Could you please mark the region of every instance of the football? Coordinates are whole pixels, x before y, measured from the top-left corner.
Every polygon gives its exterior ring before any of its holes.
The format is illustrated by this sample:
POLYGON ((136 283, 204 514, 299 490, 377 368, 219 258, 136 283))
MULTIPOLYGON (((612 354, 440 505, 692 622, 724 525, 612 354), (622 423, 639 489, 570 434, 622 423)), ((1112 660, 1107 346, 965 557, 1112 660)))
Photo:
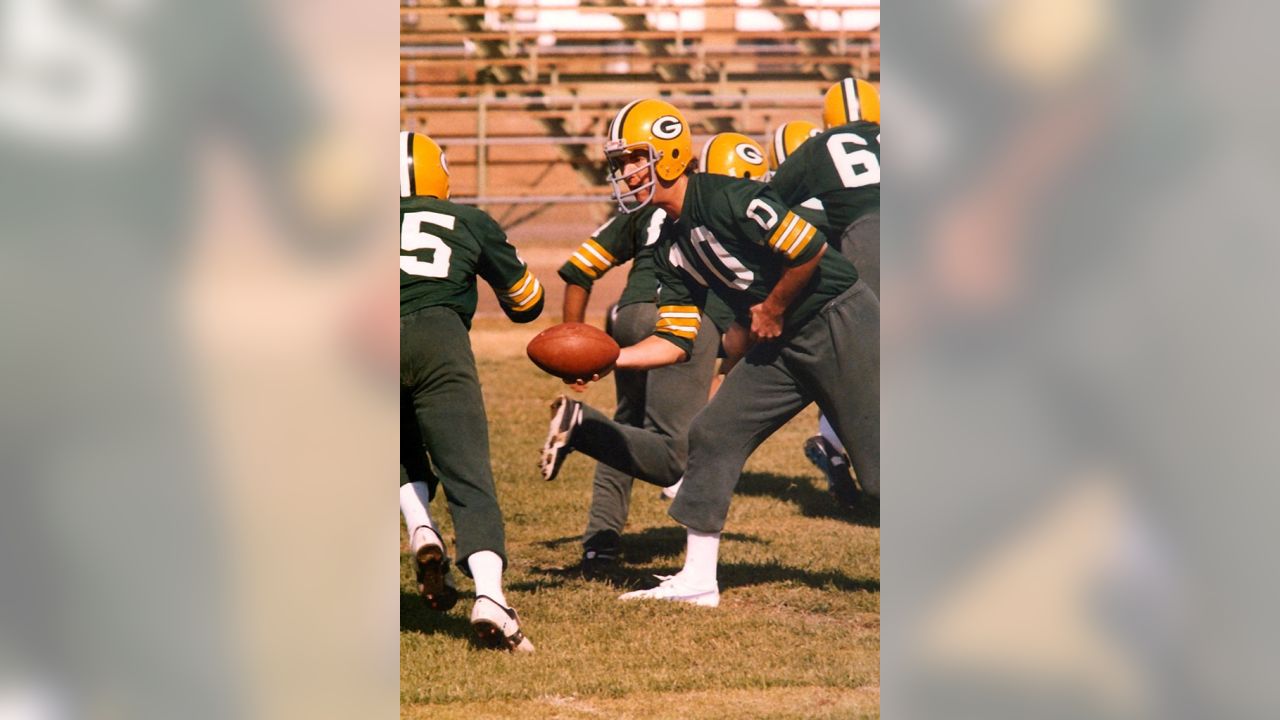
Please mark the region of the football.
POLYGON ((619 355, 620 349, 616 342, 606 333, 592 325, 581 323, 562 323, 542 331, 528 343, 526 350, 530 360, 542 370, 563 380, 590 379, 594 374, 605 375, 612 367, 619 355))

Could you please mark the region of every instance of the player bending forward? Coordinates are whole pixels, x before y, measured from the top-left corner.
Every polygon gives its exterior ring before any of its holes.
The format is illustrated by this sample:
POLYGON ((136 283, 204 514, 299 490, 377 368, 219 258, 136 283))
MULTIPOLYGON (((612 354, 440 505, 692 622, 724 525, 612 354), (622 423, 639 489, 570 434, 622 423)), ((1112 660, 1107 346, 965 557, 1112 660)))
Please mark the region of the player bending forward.
MULTIPOLYGON (((622 350, 617 363, 619 369, 650 369, 684 361, 697 338, 708 293, 714 293, 731 308, 756 344, 732 370, 713 399, 691 424, 683 485, 668 513, 689 530, 684 569, 654 588, 625 594, 620 599, 656 599, 718 606, 717 571, 719 540, 734 489, 748 457, 761 442, 813 401, 825 412, 849 451, 859 477, 878 478, 879 304, 846 259, 828 250, 822 233, 794 213, 766 186, 744 179, 686 172, 692 156, 689 127, 679 111, 665 102, 641 99, 624 107, 611 123, 605 151, 612 170, 613 193, 624 210, 633 211, 653 203, 677 223, 654 257, 659 281, 659 323, 653 336, 622 350)), ((611 432, 607 418, 564 396, 557 401, 543 454, 544 474, 552 475, 572 448, 629 472, 654 460, 647 443, 632 444, 630 436, 611 432)))

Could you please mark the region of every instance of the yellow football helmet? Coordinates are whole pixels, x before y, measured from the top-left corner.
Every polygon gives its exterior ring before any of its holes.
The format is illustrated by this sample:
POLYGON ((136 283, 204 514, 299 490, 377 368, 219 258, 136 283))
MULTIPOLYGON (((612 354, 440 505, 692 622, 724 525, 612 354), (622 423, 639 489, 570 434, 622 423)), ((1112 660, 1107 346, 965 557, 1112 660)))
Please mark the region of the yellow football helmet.
POLYGON ((653 189, 659 179, 668 182, 674 181, 684 173, 692 158, 691 132, 685 117, 672 105, 661 100, 643 99, 628 104, 613 118, 604 148, 610 169, 610 180, 614 196, 622 212, 633 212, 648 204, 653 196, 653 189), (636 168, 629 173, 624 172, 625 160, 638 152, 646 153, 648 162, 636 168), (652 169, 646 185, 631 190, 625 180, 647 169, 652 169), (649 194, 643 202, 636 202, 635 198, 648 188, 649 194))
POLYGON ((846 78, 831 86, 825 96, 823 117, 826 129, 861 120, 880 124, 880 101, 878 91, 871 83, 861 79, 846 78))
POLYGON ((703 147, 700 159, 700 167, 704 172, 754 180, 761 180, 768 170, 763 150, 756 141, 745 135, 734 132, 724 132, 711 137, 703 147))
POLYGON ((449 171, 443 151, 432 139, 421 133, 402 131, 400 135, 400 197, 428 196, 444 199, 449 198, 449 171))
POLYGON ((802 144, 810 138, 821 133, 821 129, 815 124, 807 121, 798 120, 785 123, 776 128, 773 133, 768 156, 770 170, 775 170, 802 144))

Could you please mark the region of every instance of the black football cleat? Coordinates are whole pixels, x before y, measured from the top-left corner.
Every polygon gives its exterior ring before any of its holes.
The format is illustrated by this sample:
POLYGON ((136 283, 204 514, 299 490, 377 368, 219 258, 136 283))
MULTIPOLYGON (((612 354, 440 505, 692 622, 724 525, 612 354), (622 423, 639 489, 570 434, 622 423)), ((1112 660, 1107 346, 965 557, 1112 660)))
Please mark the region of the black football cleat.
POLYGON ((549 481, 555 478, 568 455, 573 451, 570 445, 573 432, 582 421, 582 403, 562 395, 552 403, 552 415, 549 425, 549 432, 541 452, 539 465, 544 480, 549 481))
POLYGON ((415 572, 419 591, 428 607, 435 611, 446 612, 455 606, 459 598, 459 594, 450 577, 450 560, 444 553, 442 537, 429 528, 424 526, 415 530, 415 534, 426 530, 432 537, 418 547, 414 554, 415 572))
POLYGON ((828 483, 828 489, 843 506, 852 507, 858 500, 859 492, 852 476, 848 461, 843 453, 836 450, 827 439, 819 435, 815 435, 804 442, 804 452, 807 459, 816 467, 824 473, 828 483))

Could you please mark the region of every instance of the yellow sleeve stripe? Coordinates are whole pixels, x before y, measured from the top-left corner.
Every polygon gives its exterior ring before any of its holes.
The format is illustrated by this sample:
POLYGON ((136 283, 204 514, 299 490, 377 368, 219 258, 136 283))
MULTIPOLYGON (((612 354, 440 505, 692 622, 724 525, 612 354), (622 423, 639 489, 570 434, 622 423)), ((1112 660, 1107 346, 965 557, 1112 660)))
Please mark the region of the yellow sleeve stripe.
POLYGON ((568 260, 578 269, 585 273, 588 278, 595 279, 600 277, 600 272, 580 256, 576 251, 568 260))
POLYGON ((573 265, 593 279, 597 279, 600 273, 576 252, 568 259, 573 265))
POLYGON ((536 305, 543 297, 543 291, 539 282, 535 278, 534 285, 534 291, 530 297, 512 309, 518 312, 527 311, 536 305))
POLYGON ((788 258, 793 260, 803 252, 816 232, 816 228, 806 223, 806 230, 786 249, 785 253, 788 258))
POLYGON ((782 221, 778 224, 777 229, 769 239, 768 244, 776 250, 781 250, 783 243, 801 220, 797 215, 789 211, 782 221))
POLYGON ((504 302, 509 305, 513 305, 519 310, 536 302, 536 298, 541 295, 542 289, 540 283, 530 271, 526 270, 525 274, 520 282, 512 286, 505 295, 504 302))
POLYGON ((587 249, 597 256, 606 263, 606 266, 610 267, 614 265, 616 261, 613 255, 594 240, 588 240, 583 244, 583 248, 587 249))
POLYGON ((594 241, 587 241, 580 246, 577 251, 573 255, 586 262, 602 272, 610 268, 613 264, 600 252, 592 247, 594 241))
POLYGON ((690 340, 696 339, 698 331, 694 329, 671 327, 663 328, 661 327, 656 330, 660 333, 673 335, 678 337, 690 340))
POLYGON ((700 328, 700 321, 696 320, 682 319, 668 319, 664 318, 657 321, 656 326, 658 328, 678 327, 682 328, 691 329, 695 331, 700 328))

